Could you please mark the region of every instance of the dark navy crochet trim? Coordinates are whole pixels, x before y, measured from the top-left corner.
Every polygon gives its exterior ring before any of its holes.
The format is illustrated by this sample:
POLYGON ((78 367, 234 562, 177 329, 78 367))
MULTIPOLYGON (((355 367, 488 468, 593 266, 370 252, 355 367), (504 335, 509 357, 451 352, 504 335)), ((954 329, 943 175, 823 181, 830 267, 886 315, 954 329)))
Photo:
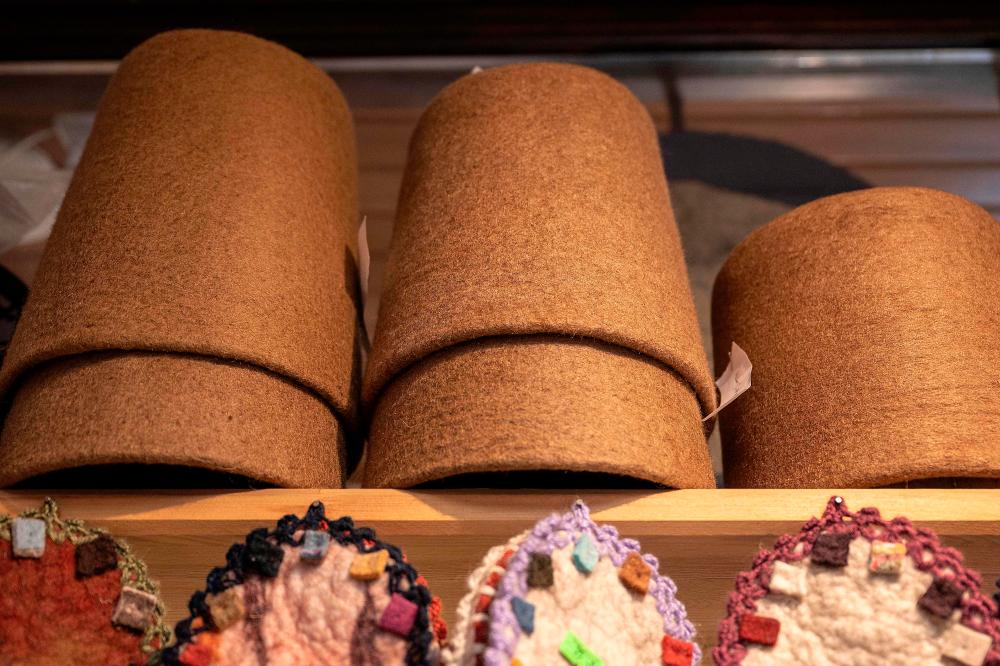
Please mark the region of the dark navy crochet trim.
POLYGON ((254 541, 262 538, 279 545, 302 546, 302 540, 294 537, 295 531, 317 529, 322 521, 326 521, 331 539, 343 546, 354 545, 360 553, 384 550, 389 552, 390 560, 387 566, 390 593, 397 593, 418 606, 418 612, 408 638, 406 666, 432 666, 429 654, 433 637, 430 629, 429 610, 431 595, 427 588, 416 583, 418 574, 414 568, 404 561, 402 551, 393 545, 378 541, 375 533, 371 528, 356 527, 349 516, 332 521, 326 518, 323 504, 317 501, 310 506, 304 518, 289 514, 279 520, 275 529, 269 532, 266 528, 256 529, 247 535, 245 544, 234 544, 226 554, 226 566, 214 568, 206 577, 206 590, 193 593, 188 605, 190 616, 178 622, 175 629, 176 644, 161 652, 161 663, 168 665, 179 665, 181 652, 195 635, 214 629, 206 599, 207 595, 219 593, 228 588, 242 584, 248 575, 265 576, 248 561, 248 546, 254 541), (203 627, 191 628, 195 618, 202 618, 203 627), (404 580, 407 584, 407 590, 400 589, 404 580))

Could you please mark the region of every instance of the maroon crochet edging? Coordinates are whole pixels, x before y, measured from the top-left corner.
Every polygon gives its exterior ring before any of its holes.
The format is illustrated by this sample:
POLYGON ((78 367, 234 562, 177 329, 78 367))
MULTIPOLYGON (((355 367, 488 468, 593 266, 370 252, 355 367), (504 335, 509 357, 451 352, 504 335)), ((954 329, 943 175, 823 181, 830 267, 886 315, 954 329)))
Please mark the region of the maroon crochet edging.
POLYGON ((990 635, 994 640, 983 666, 1000 666, 1000 622, 996 603, 981 593, 981 577, 978 572, 964 567, 962 554, 954 548, 942 546, 936 534, 928 529, 915 527, 907 518, 897 517, 889 521, 884 520, 877 508, 864 508, 855 513, 850 512, 841 497, 831 497, 822 518, 811 518, 797 535, 787 534, 779 538, 772 550, 761 550, 755 558, 752 570, 740 573, 736 580, 736 589, 730 595, 727 605, 727 615, 720 625, 718 646, 711 651, 717 666, 734 666, 741 663, 747 651, 739 639, 739 623, 742 615, 755 612, 757 600, 766 595, 774 560, 797 561, 809 555, 816 537, 822 532, 849 533, 854 538, 861 536, 869 540, 900 541, 906 544, 907 553, 919 570, 931 572, 935 578, 947 579, 964 591, 961 603, 961 623, 974 630, 990 635))

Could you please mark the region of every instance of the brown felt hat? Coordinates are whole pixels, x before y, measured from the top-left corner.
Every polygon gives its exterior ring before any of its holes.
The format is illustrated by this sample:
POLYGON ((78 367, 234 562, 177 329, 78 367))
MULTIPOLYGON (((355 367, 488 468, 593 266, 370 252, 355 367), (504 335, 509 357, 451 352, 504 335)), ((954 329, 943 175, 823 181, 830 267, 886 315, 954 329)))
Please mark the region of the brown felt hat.
POLYGON ((162 33, 126 56, 103 98, 92 133, 61 210, 0 376, 0 388, 12 403, 0 444, 0 485, 45 472, 92 464, 147 463, 199 466, 287 486, 340 486, 345 470, 343 444, 355 421, 358 376, 356 158, 350 113, 340 92, 324 73, 285 48, 244 34, 199 30, 162 33))
POLYGON ((723 366, 731 340, 745 349, 754 365, 752 388, 720 415, 726 484, 743 487, 872 487, 927 479, 1000 478, 1000 397, 995 370, 1000 366, 1000 225, 985 210, 957 196, 933 190, 913 188, 876 188, 825 198, 793 210, 750 235, 731 255, 716 280, 713 298, 713 325, 716 365, 723 366))
POLYGON ((644 106, 621 85, 595 70, 570 65, 536 64, 503 67, 469 75, 445 89, 424 113, 413 137, 403 182, 379 318, 362 396, 373 418, 365 483, 374 486, 407 486, 467 472, 573 470, 619 474, 672 486, 713 486, 701 416, 715 407, 715 388, 705 360, 676 225, 673 218, 655 130, 644 106))

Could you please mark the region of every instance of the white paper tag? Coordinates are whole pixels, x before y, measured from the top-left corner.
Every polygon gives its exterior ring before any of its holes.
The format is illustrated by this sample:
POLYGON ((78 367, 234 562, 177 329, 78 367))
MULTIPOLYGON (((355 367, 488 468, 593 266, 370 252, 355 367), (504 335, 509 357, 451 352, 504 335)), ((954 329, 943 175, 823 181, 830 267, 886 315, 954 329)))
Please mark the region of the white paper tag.
POLYGON ((734 341, 731 345, 730 361, 722 375, 715 381, 720 393, 719 405, 713 412, 703 418, 703 422, 714 417, 724 408, 751 387, 752 363, 743 349, 742 350, 734 341))
POLYGON ((359 324, 362 330, 362 348, 363 356, 366 361, 366 353, 372 341, 373 333, 367 325, 367 300, 370 269, 370 254, 367 233, 367 218, 365 215, 358 230, 358 273, 361 296, 359 324))
POLYGON ((362 309, 367 300, 367 296, 370 265, 370 256, 367 233, 367 218, 366 215, 363 219, 358 231, 358 243, 360 288, 362 297, 362 309))

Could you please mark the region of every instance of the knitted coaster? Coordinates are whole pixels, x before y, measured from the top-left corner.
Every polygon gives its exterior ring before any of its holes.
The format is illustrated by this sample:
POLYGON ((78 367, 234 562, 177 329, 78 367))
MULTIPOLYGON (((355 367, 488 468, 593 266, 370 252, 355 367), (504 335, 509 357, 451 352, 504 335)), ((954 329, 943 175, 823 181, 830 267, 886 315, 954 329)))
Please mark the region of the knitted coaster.
POLYGON ((699 663, 701 655, 683 605, 676 598, 676 584, 658 572, 658 560, 650 554, 642 555, 638 541, 620 538, 615 527, 593 523, 586 505, 578 500, 567 515, 554 514, 536 524, 531 530, 490 551, 469 582, 470 591, 460 604, 455 638, 444 654, 444 663, 455 666, 505 666, 511 664, 663 664, 677 666, 699 663))
POLYGON ((162 622, 163 608, 156 583, 149 579, 145 565, 133 555, 127 544, 100 529, 87 527, 82 521, 62 518, 54 501, 47 498, 40 509, 24 511, 19 517, 0 516, 0 664, 31 664, 124 665, 144 662, 169 639, 169 631, 162 622))
POLYGON ((841 497, 832 497, 822 517, 809 520, 798 534, 781 536, 773 549, 760 551, 751 570, 740 574, 730 599, 713 656, 719 666, 742 664, 822 664, 832 666, 858 666, 892 664, 927 664, 1000 665, 1000 625, 996 603, 980 592, 981 575, 963 565, 962 555, 955 549, 942 546, 932 531, 915 527, 902 516, 886 521, 874 507, 850 513, 841 497))
POLYGON ((274 530, 256 529, 247 536, 244 544, 232 545, 226 556, 226 566, 213 569, 207 577, 206 590, 196 592, 189 601, 190 616, 176 624, 177 643, 161 652, 163 664, 208 665, 264 663, 355 665, 398 664, 436 666, 447 629, 440 615, 440 599, 431 596, 425 582, 397 547, 379 541, 372 529, 356 527, 349 516, 334 520, 326 518, 323 503, 313 502, 303 519, 291 514, 280 519, 274 530))

